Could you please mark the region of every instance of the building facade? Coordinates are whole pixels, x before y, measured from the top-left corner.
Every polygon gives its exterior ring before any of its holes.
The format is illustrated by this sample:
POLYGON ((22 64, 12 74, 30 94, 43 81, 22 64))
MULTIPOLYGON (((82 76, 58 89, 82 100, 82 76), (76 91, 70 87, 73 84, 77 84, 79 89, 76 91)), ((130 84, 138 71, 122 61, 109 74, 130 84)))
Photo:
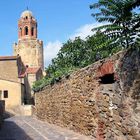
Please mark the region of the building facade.
POLYGON ((0 100, 5 100, 6 109, 13 108, 25 104, 32 104, 33 102, 33 96, 34 94, 32 90, 32 86, 34 82, 42 78, 43 74, 44 65, 43 50, 43 41, 37 39, 37 22, 31 11, 27 10, 22 13, 20 18, 18 22, 18 43, 14 43, 13 48, 13 56, 0 56, 0 100))
POLYGON ((0 100, 4 100, 6 108, 11 108, 15 106, 20 105, 24 102, 24 84, 21 80, 21 78, 19 78, 19 74, 22 69, 22 64, 21 60, 19 56, 11 56, 3 57, 4 56, 0 57, 0 100))

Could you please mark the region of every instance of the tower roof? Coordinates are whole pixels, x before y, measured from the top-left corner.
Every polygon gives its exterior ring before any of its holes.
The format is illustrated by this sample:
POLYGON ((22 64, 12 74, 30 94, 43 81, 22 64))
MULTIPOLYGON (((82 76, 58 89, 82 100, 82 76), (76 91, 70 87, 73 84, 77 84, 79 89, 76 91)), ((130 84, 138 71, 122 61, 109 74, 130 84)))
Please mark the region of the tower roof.
POLYGON ((22 11, 21 18, 29 17, 33 17, 33 13, 31 11, 27 10, 23 12, 22 11))

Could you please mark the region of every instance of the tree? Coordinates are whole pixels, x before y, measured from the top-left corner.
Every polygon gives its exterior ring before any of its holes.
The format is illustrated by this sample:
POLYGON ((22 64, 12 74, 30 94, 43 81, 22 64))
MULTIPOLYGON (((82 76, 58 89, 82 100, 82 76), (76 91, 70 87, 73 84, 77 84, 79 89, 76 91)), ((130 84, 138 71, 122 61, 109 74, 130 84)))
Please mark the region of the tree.
POLYGON ((125 11, 126 10, 127 10, 131 11, 137 7, 139 7, 140 5, 140 0, 128 0, 130 4, 126 5, 125 11))
POLYGON ((58 82, 63 78, 61 77, 69 77, 69 74, 74 71, 76 70, 84 67, 91 64, 100 59, 110 56, 110 54, 115 53, 117 50, 113 48, 108 48, 108 46, 109 42, 105 40, 107 40, 107 36, 102 33, 99 31, 94 34, 95 35, 89 36, 85 39, 87 40, 83 40, 79 37, 77 37, 73 40, 68 40, 65 44, 64 42, 63 46, 58 53, 56 58, 52 59, 52 63, 46 69, 46 76, 42 79, 41 80, 34 83, 33 88, 34 91, 42 90, 43 87, 50 84, 51 85, 58 82))
POLYGON ((114 47, 119 46, 121 46, 125 48, 127 47, 127 48, 134 45, 136 40, 139 38, 138 32, 139 24, 140 24, 139 19, 140 14, 133 13, 131 9, 134 8, 135 6, 139 6, 139 2, 134 4, 132 7, 132 1, 133 1, 133 5, 136 0, 101 0, 100 0, 89 7, 92 9, 96 9, 97 7, 99 12, 93 13, 92 16, 99 22, 104 22, 108 23, 104 25, 96 28, 92 30, 101 30, 102 32, 103 33, 108 36, 108 40, 110 40, 110 46, 114 47), (130 7, 131 5, 131 8, 130 7))

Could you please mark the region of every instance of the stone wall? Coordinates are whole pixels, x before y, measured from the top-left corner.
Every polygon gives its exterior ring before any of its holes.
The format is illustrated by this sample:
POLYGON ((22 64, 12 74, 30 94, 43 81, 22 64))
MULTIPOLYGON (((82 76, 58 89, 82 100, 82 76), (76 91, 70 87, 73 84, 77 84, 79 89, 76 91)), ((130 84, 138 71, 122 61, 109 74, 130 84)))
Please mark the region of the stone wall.
POLYGON ((18 105, 20 106, 16 106, 15 108, 8 110, 8 112, 17 116, 31 116, 32 114, 32 105, 18 105))
POLYGON ((4 60, 6 59, 0 59, 0 78, 6 80, 14 81, 15 82, 19 82, 19 77, 18 79, 19 74, 18 76, 19 72, 19 68, 18 65, 20 64, 17 64, 21 62, 19 62, 20 60, 20 58, 18 57, 14 59, 4 60))
POLYGON ((90 135, 98 140, 106 139, 107 140, 140 140, 140 95, 139 91, 140 87, 140 52, 137 50, 130 50, 125 52, 121 52, 111 57, 104 60, 99 61, 89 66, 74 73, 67 79, 63 79, 58 83, 54 85, 46 87, 43 91, 35 94, 35 107, 33 111, 35 116, 40 119, 64 127, 68 128, 86 135, 90 135))
POLYGON ((43 42, 39 40, 35 39, 29 39, 25 40, 21 40, 17 43, 19 44, 14 44, 13 46, 14 50, 14 54, 12 55, 16 55, 14 56, 18 55, 20 56, 22 61, 25 66, 28 65, 30 67, 42 67, 40 68, 44 69, 43 51, 43 42))

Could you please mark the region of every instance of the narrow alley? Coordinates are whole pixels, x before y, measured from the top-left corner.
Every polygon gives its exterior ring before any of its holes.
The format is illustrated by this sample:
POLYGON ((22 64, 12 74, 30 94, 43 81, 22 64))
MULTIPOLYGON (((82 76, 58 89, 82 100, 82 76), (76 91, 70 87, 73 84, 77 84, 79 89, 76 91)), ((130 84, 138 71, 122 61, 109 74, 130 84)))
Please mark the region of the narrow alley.
POLYGON ((80 135, 69 130, 64 129, 57 126, 46 123, 43 122, 31 117, 27 117, 16 116, 6 119, 2 126, 0 130, 0 140, 91 140, 90 138, 80 135))

